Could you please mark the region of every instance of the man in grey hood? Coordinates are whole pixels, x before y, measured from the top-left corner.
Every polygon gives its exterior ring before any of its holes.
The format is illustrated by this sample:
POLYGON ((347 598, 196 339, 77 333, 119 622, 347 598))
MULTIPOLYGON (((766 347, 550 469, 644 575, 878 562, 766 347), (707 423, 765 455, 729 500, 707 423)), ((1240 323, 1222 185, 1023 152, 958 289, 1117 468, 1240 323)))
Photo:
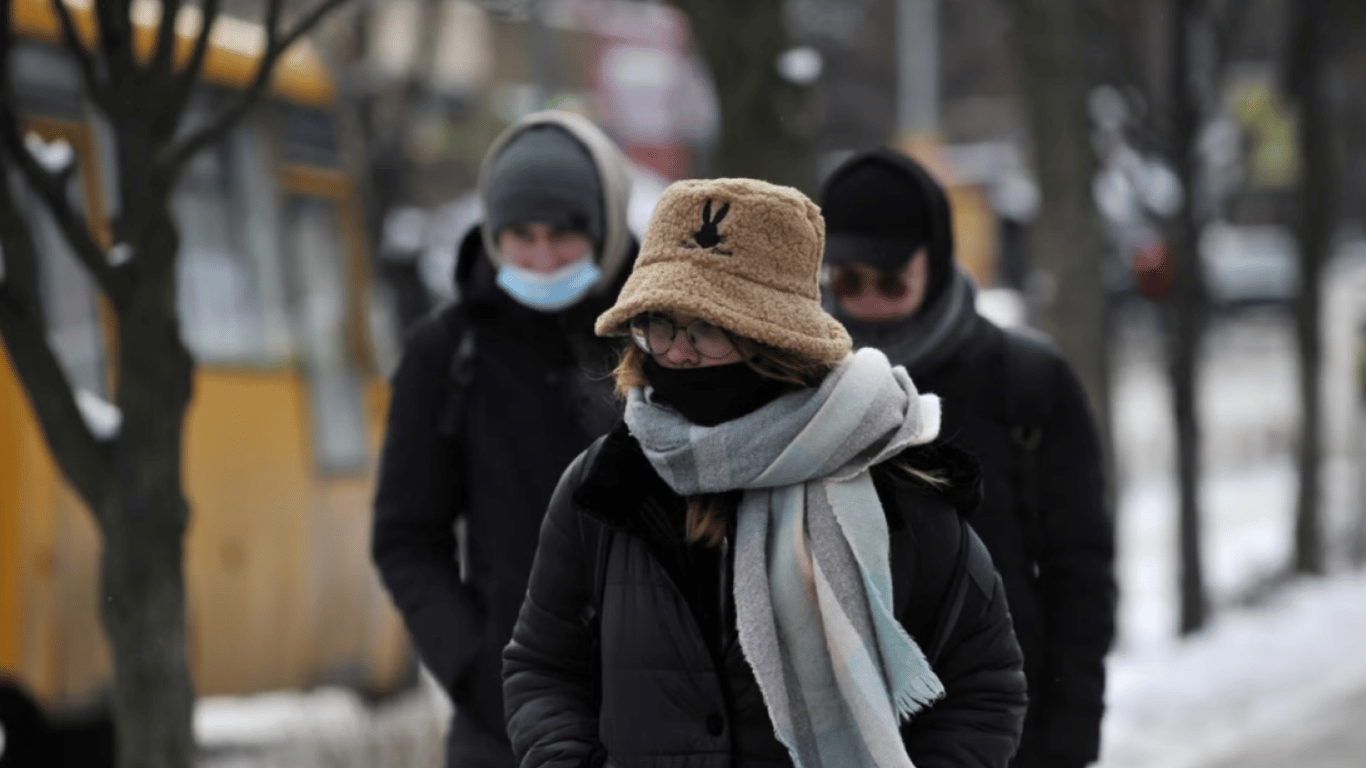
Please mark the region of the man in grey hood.
POLYGON ((455 704, 446 765, 462 768, 514 766, 504 724, 501 661, 526 590, 542 520, 560 475, 573 458, 620 419, 609 374, 615 362, 616 345, 593 334, 593 320, 613 304, 639 248, 625 223, 631 178, 623 155, 599 129, 583 117, 551 110, 530 115, 509 128, 488 150, 479 180, 486 219, 462 240, 456 264, 457 303, 421 321, 411 332, 394 382, 375 503, 372 555, 384 582, 403 617, 420 657, 455 704), (463 546, 456 540, 457 521, 464 525, 463 546))
POLYGON ((1012 768, 1080 768, 1097 760, 1104 701, 1104 659, 1113 639, 1116 596, 1113 529, 1102 504, 1101 460, 1095 426, 1077 377, 1053 347, 1032 336, 1001 329, 975 311, 975 284, 954 260, 950 205, 943 189, 922 166, 901 153, 882 149, 853 156, 836 170, 825 184, 821 202, 827 228, 826 261, 831 281, 824 297, 833 315, 844 323, 857 345, 881 348, 894 363, 905 366, 920 390, 943 397, 941 439, 976 456, 982 469, 983 501, 970 519, 1003 578, 1017 638, 1024 653, 1029 702, 1024 732, 1012 768))

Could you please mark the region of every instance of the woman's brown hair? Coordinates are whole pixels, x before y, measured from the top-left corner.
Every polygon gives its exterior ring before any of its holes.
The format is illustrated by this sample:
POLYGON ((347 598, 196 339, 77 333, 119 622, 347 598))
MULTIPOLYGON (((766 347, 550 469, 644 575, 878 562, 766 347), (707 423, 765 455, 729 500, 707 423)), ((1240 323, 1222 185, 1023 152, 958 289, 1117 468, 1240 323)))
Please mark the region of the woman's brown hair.
MULTIPOLYGON (((749 339, 732 336, 732 342, 746 363, 759 374, 804 388, 817 386, 836 367, 832 364, 811 360, 796 353, 762 344, 749 339)), ((689 495, 684 534, 688 542, 702 542, 709 546, 719 546, 726 534, 727 521, 734 512, 739 498, 729 491, 689 495)), ((628 343, 614 372, 616 394, 624 399, 632 388, 646 386, 648 381, 643 368, 649 354, 633 343, 628 343)), ((937 486, 945 483, 939 475, 897 462, 897 468, 924 482, 937 486)))

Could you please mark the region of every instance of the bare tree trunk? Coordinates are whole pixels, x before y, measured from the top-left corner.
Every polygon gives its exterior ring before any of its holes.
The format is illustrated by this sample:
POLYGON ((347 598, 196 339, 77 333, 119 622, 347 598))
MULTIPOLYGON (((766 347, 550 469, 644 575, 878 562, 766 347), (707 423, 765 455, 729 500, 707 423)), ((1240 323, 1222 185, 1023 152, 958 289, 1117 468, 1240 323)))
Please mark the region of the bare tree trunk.
POLYGON ((1293 565, 1295 572, 1317 574, 1324 573, 1323 548, 1320 514, 1321 416, 1320 384, 1322 363, 1320 323, 1322 270, 1330 247, 1334 195, 1329 123, 1324 88, 1326 48, 1322 28, 1327 22, 1323 0, 1299 0, 1290 34, 1291 65, 1288 80, 1299 103, 1299 148, 1302 159, 1297 236, 1299 243, 1299 292, 1295 307, 1295 322, 1299 361, 1299 382, 1302 410, 1298 458, 1298 488, 1294 540, 1293 565))
POLYGON ((1180 631, 1183 635, 1198 631, 1206 622, 1207 604, 1201 552, 1200 473, 1200 433, 1198 421, 1197 378, 1205 324, 1207 299, 1198 249, 1197 222, 1194 208, 1197 185, 1195 157, 1199 112, 1192 86, 1191 43, 1195 0, 1176 0, 1171 18, 1172 24, 1173 65, 1170 71, 1176 172, 1184 193, 1183 203, 1170 229, 1175 272, 1166 308, 1168 364, 1172 387, 1177 446, 1179 504, 1180 631))
POLYGON ((1083 57, 1080 3, 1075 0, 1021 0, 1016 5, 1016 29, 1024 93, 1028 104, 1035 170, 1045 203, 1032 229, 1033 266, 1045 287, 1036 298, 1043 328, 1056 342, 1084 384, 1096 416, 1105 458, 1108 510, 1113 513, 1114 481, 1108 360, 1109 312, 1100 267, 1106 244, 1091 192, 1097 161, 1091 150, 1091 125, 1085 107, 1090 81, 1083 57))
POLYGON ((56 464, 89 508, 101 531, 101 614, 112 652, 114 717, 120 768, 190 768, 196 755, 192 722, 194 692, 187 662, 183 541, 190 515, 181 475, 183 422, 192 394, 194 362, 180 335, 175 281, 179 235, 170 211, 170 193, 191 157, 224 138, 264 93, 274 65, 290 46, 343 0, 319 0, 289 29, 280 29, 284 0, 267 0, 266 37, 255 77, 210 123, 177 140, 178 127, 197 81, 220 0, 199 3, 204 20, 182 69, 176 69, 174 52, 180 0, 164 0, 154 48, 146 62, 136 57, 127 0, 95 0, 99 32, 95 47, 79 44, 74 20, 63 2, 53 2, 68 56, 74 61, 89 99, 103 112, 114 132, 120 205, 111 230, 130 257, 113 264, 91 232, 88 219, 66 196, 67 169, 51 170, 39 163, 27 149, 10 82, 11 0, 0 0, 0 277, 0 334, 10 361, 25 388, 56 464), (43 202, 75 255, 113 307, 117 331, 115 400, 122 418, 115 435, 97 437, 83 419, 70 382, 49 343, 38 289, 41 259, 9 185, 10 168, 20 171, 30 191, 43 202))
POLYGON ((102 616, 111 644, 115 670, 114 703, 120 764, 121 768, 169 768, 192 765, 194 754, 192 719, 194 696, 186 649, 183 544, 190 509, 182 490, 181 457, 183 420, 192 395, 193 361, 180 336, 174 298, 174 258, 180 239, 164 205, 148 212, 137 257, 149 268, 139 276, 138 295, 118 316, 120 376, 116 399, 123 418, 115 446, 117 501, 103 518, 102 582, 104 593, 102 616))
POLYGON ((1356 330, 1356 345, 1355 388, 1358 431, 1356 441, 1358 472, 1356 506, 1356 522, 1350 552, 1351 562, 1358 567, 1366 566, 1366 433, 1366 401, 1366 319, 1361 319, 1356 330))
POLYGON ((814 138, 819 125, 811 88, 783 80, 777 69, 778 58, 789 46, 784 0, 673 0, 689 18, 698 48, 712 72, 720 107, 721 131, 712 175, 748 177, 793 186, 813 195, 815 185, 814 138))

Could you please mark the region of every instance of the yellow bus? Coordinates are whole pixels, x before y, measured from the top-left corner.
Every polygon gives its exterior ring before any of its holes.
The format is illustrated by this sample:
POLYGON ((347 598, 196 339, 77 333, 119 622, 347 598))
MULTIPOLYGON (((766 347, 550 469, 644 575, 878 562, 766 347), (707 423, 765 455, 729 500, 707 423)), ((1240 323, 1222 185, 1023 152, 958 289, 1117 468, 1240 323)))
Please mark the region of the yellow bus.
MULTIPOLYGON (((178 268, 178 300, 184 338, 199 362, 186 426, 184 468, 193 521, 186 544, 189 656, 199 694, 232 694, 337 683, 380 694, 407 683, 412 669, 403 628, 373 572, 368 555, 370 499, 388 392, 382 373, 395 354, 393 325, 377 288, 372 285, 357 183, 344 166, 334 85, 316 50, 304 41, 282 59, 267 99, 222 145, 194 159, 173 199, 183 241, 178 268)), ((98 615, 97 534, 88 512, 58 473, 7 358, 0 355, 0 675, 17 680, 54 720, 99 704, 110 685, 110 660, 98 615)), ((90 212, 95 234, 107 247, 113 144, 107 128, 83 94, 79 71, 61 46, 60 27, 47 0, 14 0, 12 13, 14 92, 30 141, 42 140, 50 150, 75 154, 72 194, 90 212)), ((25 211, 42 254, 42 294, 52 342, 95 429, 110 418, 109 322, 96 292, 39 202, 32 198, 25 211)), ((211 113, 252 77, 264 37, 260 25, 225 17, 216 24, 189 119, 211 113)), ((134 14, 140 45, 150 50, 160 10, 137 2, 134 14)), ((92 40, 95 27, 90 0, 67 0, 79 29, 92 40)), ((179 44, 188 51, 197 23, 181 23, 179 44)))

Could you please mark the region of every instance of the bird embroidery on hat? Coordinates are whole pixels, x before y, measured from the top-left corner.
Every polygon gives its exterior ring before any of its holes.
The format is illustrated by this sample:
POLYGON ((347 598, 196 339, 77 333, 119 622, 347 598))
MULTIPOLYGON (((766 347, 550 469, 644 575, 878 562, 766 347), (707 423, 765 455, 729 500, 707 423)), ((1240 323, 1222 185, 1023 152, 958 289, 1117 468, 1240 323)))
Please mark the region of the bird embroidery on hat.
POLYGON ((714 219, 712 217, 712 201, 709 197, 705 203, 702 212, 702 227, 692 235, 692 243, 684 242, 685 247, 698 247, 709 250, 720 255, 733 255, 732 251, 722 250, 719 246, 726 242, 726 236, 719 232, 718 227, 730 210, 730 203, 725 203, 719 208, 714 219))

